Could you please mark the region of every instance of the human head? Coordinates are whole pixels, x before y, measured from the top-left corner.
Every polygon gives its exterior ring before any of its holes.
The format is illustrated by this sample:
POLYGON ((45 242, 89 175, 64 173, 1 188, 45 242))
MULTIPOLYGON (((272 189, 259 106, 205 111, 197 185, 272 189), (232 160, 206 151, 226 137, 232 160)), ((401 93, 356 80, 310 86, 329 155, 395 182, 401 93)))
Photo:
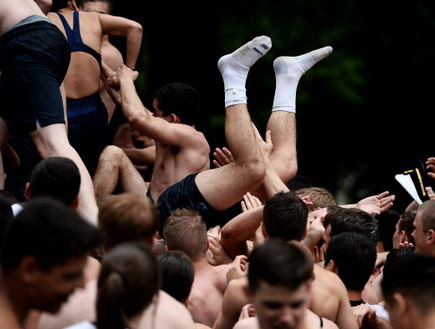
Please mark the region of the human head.
POLYGON ((263 228, 268 237, 273 238, 278 237, 288 241, 293 240, 301 241, 305 234, 307 227, 308 209, 302 200, 292 192, 279 192, 274 195, 265 202, 263 210, 263 220, 262 222, 263 228))
POLYGON ((306 309, 310 301, 311 291, 311 284, 313 277, 313 259, 310 254, 301 243, 296 241, 288 242, 278 239, 269 239, 265 243, 254 248, 251 253, 248 259, 248 293, 255 308, 259 323, 261 328, 268 328, 272 325, 277 326, 285 326, 289 328, 296 328, 301 322, 305 315, 306 309))
POLYGON ((186 253, 192 261, 196 261, 206 256, 206 253, 208 245, 207 230, 206 225, 200 214, 197 211, 183 208, 179 208, 171 212, 163 227, 163 239, 165 240, 168 250, 180 250, 186 253))
POLYGON ((80 0, 79 6, 82 11, 89 12, 96 12, 104 14, 112 14, 113 10, 113 6, 111 1, 109 0, 80 0))
POLYGON ((174 82, 166 84, 155 92, 153 105, 154 109, 154 115, 165 117, 169 117, 170 122, 177 122, 177 120, 182 123, 189 125, 194 125, 199 114, 200 106, 200 97, 198 92, 192 87, 183 83, 174 82), (176 115, 173 117, 170 115, 176 115))
POLYGON ((418 207, 417 212, 414 219, 414 230, 411 236, 414 238, 416 250, 416 253, 422 253, 429 254, 435 257, 435 199, 431 199, 424 202, 418 207))
POLYGON ((52 157, 46 158, 37 163, 32 171, 29 181, 26 187, 26 196, 28 200, 42 196, 49 196, 57 199, 74 208, 77 208, 79 200, 78 199, 78 194, 80 189, 81 179, 80 171, 75 163, 70 158, 55 156, 57 157, 52 157))
POLYGON ((325 268, 334 272, 339 276, 348 290, 361 292, 369 279, 374 269, 377 256, 376 247, 375 243, 365 235, 357 232, 343 232, 331 238, 325 256, 325 268))
POLYGON ((417 212, 414 210, 410 211, 407 211, 401 214, 395 226, 395 231, 392 238, 393 245, 394 249, 398 247, 400 243, 407 241, 414 245, 415 243, 413 236, 412 238, 412 233, 414 229, 414 222, 415 216, 417 212))
POLYGON ((153 240, 157 231, 157 213, 154 205, 147 199, 143 199, 131 193, 121 193, 110 197, 99 207, 98 224, 102 237, 102 244, 105 250, 109 250, 118 244, 123 242, 136 241, 143 241, 152 247, 153 240))
POLYGON ((96 308, 96 324, 98 328, 129 328, 128 320, 141 313, 151 304, 159 289, 159 275, 157 262, 155 256, 147 245, 141 241, 121 243, 115 246, 102 258, 100 274, 98 278, 96 308))
POLYGON ((4 284, 10 285, 10 292, 22 299, 22 303, 28 307, 52 313, 57 312, 62 304, 76 288, 84 286, 84 277, 83 272, 88 256, 99 244, 99 232, 97 228, 80 217, 77 212, 56 199, 47 197, 41 197, 30 201, 14 219, 5 237, 1 257, 1 264, 4 284))
MULTIPOLYGON (((421 323, 430 316, 432 320, 435 313, 435 257, 421 254, 415 254, 401 257, 387 269, 384 270, 381 286, 386 308, 390 315, 390 321, 394 329, 401 329, 422 328, 421 323)), ((430 324, 423 329, 433 328, 433 320, 430 324)))
POLYGON ((415 247, 413 246, 400 246, 396 248, 394 248, 388 252, 385 262, 383 266, 383 270, 386 270, 401 257, 413 254, 415 253, 415 247))
POLYGON ((356 208, 330 207, 324 218, 324 222, 323 222, 325 229, 324 238, 325 244, 324 246, 326 251, 328 243, 333 236, 343 232, 357 232, 367 235, 376 245, 379 239, 379 227, 376 218, 372 215, 360 209, 356 208))
POLYGON ((177 250, 169 250, 161 253, 157 256, 157 260, 161 277, 161 289, 166 292, 180 302, 187 306, 187 302, 194 279, 194 268, 191 260, 184 252, 177 250))
POLYGON ((310 187, 301 188, 295 191, 295 194, 303 200, 305 200, 306 204, 310 204, 309 209, 311 211, 330 206, 337 205, 337 201, 331 192, 325 188, 321 187, 314 186, 310 187))

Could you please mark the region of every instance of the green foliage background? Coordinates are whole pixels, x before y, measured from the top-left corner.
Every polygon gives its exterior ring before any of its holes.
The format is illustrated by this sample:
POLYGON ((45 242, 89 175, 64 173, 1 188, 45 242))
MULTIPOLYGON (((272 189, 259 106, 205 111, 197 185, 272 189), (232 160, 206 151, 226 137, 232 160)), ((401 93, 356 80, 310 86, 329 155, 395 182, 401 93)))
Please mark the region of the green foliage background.
POLYGON ((435 41, 435 10, 433 1, 328 1, 280 0, 166 1, 146 2, 130 0, 114 0, 114 14, 140 21, 144 28, 143 49, 138 67, 140 74, 137 86, 145 104, 150 104, 153 92, 165 82, 181 81, 191 84, 201 92, 203 113, 198 128, 206 134, 212 148, 226 145, 223 130, 224 121, 223 86, 216 64, 219 58, 260 34, 272 37, 273 47, 251 70, 247 84, 249 108, 254 122, 263 132, 270 112, 274 90, 273 60, 279 56, 296 56, 328 44, 335 49, 330 56, 317 64, 303 76, 298 86, 297 101, 297 116, 299 173, 309 178, 312 184, 330 189, 341 202, 355 202, 368 195, 388 190, 397 196, 395 208, 400 213, 411 199, 394 180, 394 175, 417 165, 419 159, 435 155, 434 144, 433 113, 435 41))

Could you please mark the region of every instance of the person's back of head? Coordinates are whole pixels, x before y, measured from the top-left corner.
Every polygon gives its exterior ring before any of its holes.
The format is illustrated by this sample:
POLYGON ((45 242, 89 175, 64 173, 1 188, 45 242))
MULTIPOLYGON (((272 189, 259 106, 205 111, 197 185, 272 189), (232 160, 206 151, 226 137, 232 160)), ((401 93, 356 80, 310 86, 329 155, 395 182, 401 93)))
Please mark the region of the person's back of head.
MULTIPOLYGON (((72 1, 73 0, 53 0, 52 2, 52 6, 50 10, 50 11, 55 12, 60 10, 61 9, 68 7, 68 3, 72 1)), ((77 3, 77 0, 76 1, 77 3)))
MULTIPOLYGON (((414 309, 415 318, 410 320, 423 319, 429 315, 434 316, 435 312, 435 257, 421 254, 414 254, 401 257, 387 269, 383 273, 383 278, 381 283, 382 293, 394 328, 402 328, 399 326, 395 327, 395 322, 403 320, 397 315, 403 313, 405 308, 408 309, 407 304, 411 304, 414 309)), ((411 323, 409 328, 416 328, 417 323, 411 323)), ((428 328, 433 328, 433 321, 428 328)))
POLYGON ((143 241, 152 246, 154 237, 157 231, 157 213, 154 205, 147 199, 142 199, 135 195, 130 193, 122 193, 109 197, 100 207, 98 217, 98 224, 102 237, 102 241, 103 247, 107 250, 122 242, 137 241, 143 241))
POLYGON ((101 264, 101 268, 98 280, 98 288, 96 306, 97 311, 96 320, 96 328, 117 329, 128 328, 130 326, 128 321, 140 314, 150 305, 157 294, 159 290, 159 275, 157 262, 155 256, 149 247, 142 242, 129 242, 119 244, 111 249, 103 258, 101 264))
POLYGON ((372 240, 376 244, 379 239, 379 227, 376 218, 372 215, 360 209, 355 208, 331 207, 328 211, 324 218, 324 223, 326 230, 330 224, 330 236, 331 238, 336 235, 343 232, 355 232, 364 234, 372 240))
POLYGON ((27 205, 14 219, 4 239, 3 250, 1 257, 1 266, 4 273, 7 273, 15 269, 23 258, 29 255, 35 258, 41 268, 48 269, 71 258, 88 254, 96 248, 100 241, 100 235, 97 228, 83 219, 77 212, 56 199, 49 197, 42 197, 29 201, 27 205))
POLYGON ((344 232, 334 236, 330 241, 325 256, 325 267, 337 270, 338 275, 345 285, 348 290, 357 291, 359 292, 363 290, 373 271, 377 256, 376 247, 375 243, 363 234, 355 232, 344 232))
POLYGON ((300 198, 304 197, 308 197, 310 202, 312 202, 312 210, 337 205, 337 202, 334 196, 330 191, 325 188, 321 187, 314 186, 312 187, 307 187, 299 189, 294 193, 300 198))
POLYGON ((385 271, 389 269, 389 267, 402 257, 405 256, 411 255, 415 253, 415 246, 411 246, 407 245, 409 246, 400 246, 389 251, 386 257, 385 263, 384 263, 383 267, 383 271, 385 271))
MULTIPOLYGON (((107 7, 107 11, 101 12, 100 13, 110 14, 110 16, 113 12, 113 5, 111 0, 79 0, 81 1, 76 1, 78 6, 82 8, 85 7, 86 4, 93 3, 104 3, 107 7)), ((86 11, 88 11, 87 9, 86 11)))
POLYGON ((184 83, 175 82, 173 83, 168 83, 156 91, 154 96, 158 102, 159 109, 163 112, 163 116, 168 116, 173 113, 179 117, 182 123, 189 125, 194 125, 199 114, 200 108, 200 97, 198 92, 192 87, 184 83))
POLYGON ((281 192, 277 193, 265 202, 263 210, 263 226, 269 238, 281 238, 288 241, 291 240, 301 241, 306 231, 308 216, 308 209, 302 200, 292 192, 288 192, 281 192))
POLYGON ((206 225, 200 214, 196 211, 182 208, 172 211, 165 223, 163 229, 163 238, 169 250, 180 250, 187 254, 192 261, 196 261, 204 257, 205 257, 208 244, 207 231, 206 225))
POLYGON ((248 258, 248 279, 250 291, 254 293, 260 288, 262 281, 274 286, 282 286, 293 291, 298 289, 301 285, 310 281, 313 277, 313 260, 310 254, 300 242, 295 241, 289 242, 276 238, 271 238, 253 249, 248 258))
POLYGON ((27 198, 30 199, 43 196, 49 196, 62 201, 71 207, 76 202, 80 188, 81 178, 80 172, 76 164, 71 159, 64 157, 50 157, 40 161, 33 169, 31 175, 26 193, 27 198))
POLYGON ((166 292, 180 302, 187 306, 187 302, 194 279, 194 268, 191 260, 184 252, 177 250, 171 250, 163 252, 157 256, 157 259, 161 277, 161 289, 166 292))

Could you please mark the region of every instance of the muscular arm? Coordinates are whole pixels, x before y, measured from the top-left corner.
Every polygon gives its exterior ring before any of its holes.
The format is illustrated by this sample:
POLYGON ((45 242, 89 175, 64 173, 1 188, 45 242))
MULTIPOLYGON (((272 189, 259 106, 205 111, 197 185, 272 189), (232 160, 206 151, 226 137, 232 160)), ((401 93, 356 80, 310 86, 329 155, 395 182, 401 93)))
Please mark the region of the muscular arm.
POLYGON ((124 66, 116 71, 119 80, 121 97, 122 108, 126 118, 133 128, 143 134, 162 144, 176 146, 182 148, 199 148, 203 146, 204 139, 203 135, 192 127, 182 124, 170 123, 161 118, 152 116, 151 112, 145 108, 138 95, 135 88, 134 81, 137 76, 137 72, 133 71, 124 65, 124 66))
POLYGON ((102 33, 112 36, 121 36, 126 37, 126 57, 125 64, 134 70, 141 47, 142 41, 142 37, 143 29, 141 24, 135 21, 122 17, 103 14, 97 14, 102 28, 102 33))

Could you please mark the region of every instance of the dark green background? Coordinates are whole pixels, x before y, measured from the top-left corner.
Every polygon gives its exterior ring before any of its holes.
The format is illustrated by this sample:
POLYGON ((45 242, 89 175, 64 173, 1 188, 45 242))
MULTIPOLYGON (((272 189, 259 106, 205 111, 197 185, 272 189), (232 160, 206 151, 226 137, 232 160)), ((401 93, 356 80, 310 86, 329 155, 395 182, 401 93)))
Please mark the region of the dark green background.
POLYGON ((298 87, 297 100, 297 116, 299 173, 309 178, 313 185, 326 187, 334 193, 340 202, 356 202, 361 198, 387 190, 397 195, 394 209, 401 212, 411 200, 394 179, 395 174, 415 167, 420 159, 435 155, 434 144, 435 46, 435 10, 433 1, 276 1, 268 0, 202 1, 156 1, 114 0, 114 14, 139 21, 144 27, 143 47, 138 67, 140 74, 137 87, 145 104, 149 106, 154 91, 166 82, 180 81, 190 84, 200 91, 202 99, 202 114, 199 129, 205 133, 212 148, 224 146, 223 124, 224 120, 223 85, 216 65, 218 58, 258 35, 267 35, 272 38, 273 49, 251 69, 247 84, 249 109, 254 122, 263 133, 272 103, 275 84, 272 62, 276 57, 297 55, 328 45, 335 48, 330 57, 320 62, 302 77, 298 87))

